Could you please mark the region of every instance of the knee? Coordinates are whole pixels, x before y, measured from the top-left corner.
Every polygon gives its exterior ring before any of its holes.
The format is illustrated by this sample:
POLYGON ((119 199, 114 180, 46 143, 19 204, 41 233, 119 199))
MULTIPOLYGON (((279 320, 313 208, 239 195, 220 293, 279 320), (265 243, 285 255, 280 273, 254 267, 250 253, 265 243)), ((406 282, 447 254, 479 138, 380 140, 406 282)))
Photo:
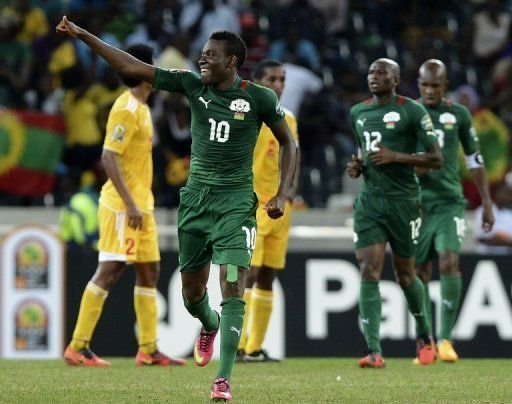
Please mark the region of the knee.
POLYGON ((406 273, 402 273, 398 272, 397 271, 396 276, 397 281, 402 289, 407 289, 411 287, 414 281, 415 276, 414 272, 406 273))
POLYGON ((191 304, 196 303, 202 300, 206 292, 206 287, 202 285, 196 284, 189 284, 187 285, 183 284, 182 289, 182 293, 186 301, 187 302, 191 304))
POLYGON ((136 277, 136 285, 139 286, 150 288, 155 288, 157 285, 158 280, 159 276, 159 270, 157 268, 153 269, 144 271, 138 271, 136 277))
POLYGON ((454 253, 449 253, 441 255, 440 260, 440 272, 442 276, 453 276, 460 275, 458 264, 458 255, 454 253))
POLYGON ((273 281, 275 276, 275 271, 271 268, 265 267, 261 267, 258 272, 257 274, 256 281, 256 286, 258 289, 267 290, 272 290, 273 281))
POLYGON ((373 263, 369 262, 360 262, 361 279, 367 281, 378 281, 380 280, 379 271, 377 267, 373 263))
POLYGON ((111 289, 117 282, 124 270, 124 264, 106 267, 100 264, 96 272, 91 280, 94 284, 98 286, 107 291, 111 289))
POLYGON ((420 266, 415 269, 416 274, 420 280, 424 283, 428 283, 431 279, 431 271, 426 268, 420 266))

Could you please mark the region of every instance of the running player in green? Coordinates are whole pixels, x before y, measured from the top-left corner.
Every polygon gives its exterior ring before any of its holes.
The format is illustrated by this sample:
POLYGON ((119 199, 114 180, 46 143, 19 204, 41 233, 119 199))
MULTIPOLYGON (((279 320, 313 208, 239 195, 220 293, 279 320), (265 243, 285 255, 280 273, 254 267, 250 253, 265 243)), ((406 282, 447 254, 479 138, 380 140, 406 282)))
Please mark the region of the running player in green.
POLYGON ((459 268, 459 253, 465 230, 465 222, 464 218, 466 202, 463 196, 458 171, 458 150, 460 141, 466 156, 466 164, 473 174, 474 181, 483 201, 482 225, 483 231, 491 231, 494 222, 491 199, 489 194, 486 176, 482 157, 479 152, 478 142, 472 125, 470 113, 467 108, 443 97, 448 85, 446 77, 446 68, 442 61, 432 59, 423 63, 419 70, 418 83, 421 95, 420 101, 426 108, 432 118, 436 135, 444 157, 444 164, 441 169, 433 171, 420 168, 416 171, 420 178, 423 222, 416 252, 416 273, 423 282, 425 303, 425 310, 430 321, 431 317, 430 309, 431 305, 428 284, 432 277, 432 261, 438 254, 441 284, 441 327, 437 346, 439 357, 444 361, 455 362, 458 358, 451 342, 451 333, 455 322, 461 294, 462 283, 459 268))
POLYGON ((439 168, 442 164, 442 155, 434 133, 431 120, 425 108, 411 99, 396 94, 395 90, 399 83, 400 73, 397 63, 389 59, 379 59, 371 64, 367 77, 368 85, 373 97, 352 107, 350 112, 351 122, 359 149, 358 157, 352 155, 352 160, 347 166, 348 173, 353 179, 363 174, 363 184, 354 204, 354 238, 356 249, 355 253, 361 273, 359 305, 361 323, 369 353, 359 361, 359 366, 378 368, 384 367, 379 333, 381 314, 381 298, 379 290, 379 281, 382 273, 387 242, 391 245, 393 269, 407 301, 409 310, 416 320, 417 342, 417 356, 421 364, 429 364, 435 362, 435 349, 430 338, 430 326, 424 310, 422 282, 414 274, 414 249, 418 239, 421 220, 418 204, 419 185, 413 167, 439 168), (422 143, 427 151, 422 154, 414 154, 418 143, 422 143))
POLYGON ((245 303, 243 299, 246 272, 249 267, 256 238, 256 211, 258 202, 253 190, 253 152, 260 127, 264 123, 271 129, 283 152, 280 167, 280 184, 276 195, 268 201, 265 208, 270 218, 277 219, 284 214, 285 204, 293 176, 296 147, 282 108, 275 93, 271 90, 241 79, 237 74, 246 57, 246 46, 242 39, 234 33, 223 31, 213 33, 203 49, 199 62, 200 74, 182 70, 163 70, 142 62, 122 51, 106 44, 83 29, 70 22, 64 17, 57 27, 57 32, 79 38, 123 75, 152 83, 155 88, 185 94, 190 102, 192 114, 192 150, 190 176, 186 186, 182 188, 178 219, 179 255, 184 303, 188 311, 203 324, 194 348, 194 358, 197 366, 205 366, 212 357, 215 336, 220 328, 221 346, 219 370, 211 388, 211 399, 224 401, 232 399, 229 382, 242 329, 245 303), (206 288, 210 270, 210 262, 220 265, 220 283, 223 300, 221 315, 211 309, 206 288))

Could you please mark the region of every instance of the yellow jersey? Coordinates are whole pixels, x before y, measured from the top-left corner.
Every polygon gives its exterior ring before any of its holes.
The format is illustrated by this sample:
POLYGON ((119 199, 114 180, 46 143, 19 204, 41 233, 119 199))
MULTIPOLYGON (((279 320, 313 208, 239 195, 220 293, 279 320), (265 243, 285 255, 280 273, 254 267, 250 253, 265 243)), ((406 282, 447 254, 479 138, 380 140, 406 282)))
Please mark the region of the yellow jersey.
MULTIPOLYGON (((279 184, 279 160, 280 156, 279 149, 279 143, 267 126, 263 124, 260 130, 254 152, 253 168, 254 178, 254 189, 258 197, 260 203, 267 203, 277 192, 279 184)), ((298 139, 297 122, 295 117, 291 111, 284 109, 286 121, 292 133, 294 140, 298 145, 298 139)))
MULTIPOLYGON (((154 198, 151 190, 153 174, 152 152, 153 126, 148 105, 139 101, 131 94, 130 90, 126 90, 116 100, 110 112, 106 129, 106 134, 103 148, 118 153, 118 162, 128 189, 138 208, 144 211, 154 211, 154 198)), ((124 202, 118 193, 112 181, 108 179, 101 190, 100 203, 115 211, 125 211, 124 202)))

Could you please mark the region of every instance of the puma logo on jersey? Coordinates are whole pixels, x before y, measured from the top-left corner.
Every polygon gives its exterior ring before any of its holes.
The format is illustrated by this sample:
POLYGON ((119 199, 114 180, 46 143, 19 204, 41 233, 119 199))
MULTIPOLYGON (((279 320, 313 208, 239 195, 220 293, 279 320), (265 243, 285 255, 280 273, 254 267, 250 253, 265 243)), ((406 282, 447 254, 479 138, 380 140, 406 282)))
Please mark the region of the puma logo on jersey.
POLYGON ((206 110, 208 107, 208 103, 212 102, 211 101, 211 100, 206 101, 202 96, 198 98, 200 99, 199 100, 204 103, 206 110))
POLYGON ((361 322, 364 326, 364 324, 369 325, 370 323, 370 319, 368 318, 361 318, 361 322))
POLYGON ((361 126, 362 127, 363 127, 366 120, 366 118, 362 119, 357 119, 357 124, 361 126))
POLYGON ((241 330, 241 329, 239 330, 233 326, 231 326, 230 329, 230 331, 234 331, 240 338, 241 330))

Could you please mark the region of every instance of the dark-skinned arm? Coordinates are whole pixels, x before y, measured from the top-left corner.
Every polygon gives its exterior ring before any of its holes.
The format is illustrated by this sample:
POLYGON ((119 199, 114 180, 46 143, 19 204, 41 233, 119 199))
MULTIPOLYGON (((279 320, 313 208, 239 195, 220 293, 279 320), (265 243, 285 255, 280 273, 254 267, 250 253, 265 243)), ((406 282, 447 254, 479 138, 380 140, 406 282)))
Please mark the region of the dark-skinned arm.
POLYGON ((293 176, 291 185, 290 189, 288 193, 288 200, 292 203, 297 193, 299 182, 300 169, 301 155, 300 147, 296 146, 295 162, 293 176))
POLYGON ((285 119, 283 119, 275 124, 269 126, 273 134, 279 143, 282 154, 279 164, 280 178, 279 187, 276 195, 268 201, 264 209, 267 210, 267 213, 270 218, 276 219, 284 215, 285 203, 290 191, 291 186, 294 173, 296 153, 296 146, 291 132, 285 119))
POLYGON ((481 225, 483 230, 487 232, 491 231, 494 224, 494 217, 492 207, 492 201, 489 192, 488 183, 486 175, 485 169, 482 165, 481 167, 472 168, 471 170, 473 177, 473 181, 477 188, 482 200, 482 221, 481 225))
POLYGON ((501 246, 512 247, 512 237, 510 234, 503 232, 496 232, 492 237, 488 238, 479 238, 478 241, 483 244, 491 246, 501 246))
POLYGON ((105 43, 92 34, 68 20, 65 15, 56 28, 56 32, 60 34, 66 34, 81 40, 94 52, 100 56, 118 72, 126 76, 152 83, 154 78, 155 72, 155 67, 140 61, 136 58, 123 51, 105 43))
POLYGON ((129 227, 136 230, 142 228, 142 220, 143 214, 136 204, 131 195, 126 184, 126 183, 118 162, 118 154, 110 150, 103 149, 101 160, 102 163, 108 176, 111 180, 122 199, 125 205, 128 218, 128 223, 129 227))
POLYGON ((378 144, 379 150, 370 154, 369 156, 373 163, 377 165, 381 165, 393 163, 398 163, 405 164, 417 167, 423 167, 437 169, 442 166, 443 160, 442 151, 437 143, 431 143, 427 148, 426 152, 421 154, 410 154, 393 151, 381 144, 378 144))

